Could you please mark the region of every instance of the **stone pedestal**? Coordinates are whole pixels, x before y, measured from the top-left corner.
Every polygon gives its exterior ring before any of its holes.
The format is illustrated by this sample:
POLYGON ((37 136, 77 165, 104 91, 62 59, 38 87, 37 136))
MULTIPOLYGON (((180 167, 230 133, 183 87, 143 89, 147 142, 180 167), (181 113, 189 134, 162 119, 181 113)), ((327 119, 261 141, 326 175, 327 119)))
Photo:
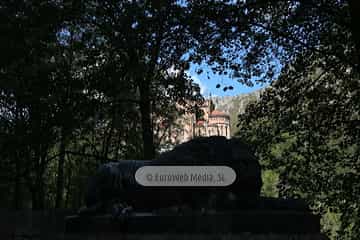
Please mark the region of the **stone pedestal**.
POLYGON ((99 233, 97 234, 75 234, 67 235, 61 238, 55 240, 65 240, 328 240, 328 238, 321 234, 255 234, 251 233, 231 234, 179 234, 119 234, 109 234, 99 233))
POLYGON ((66 235, 71 236, 85 234, 89 236, 108 236, 123 236, 122 239, 205 239, 205 236, 211 236, 211 239, 318 239, 327 239, 320 234, 320 217, 307 212, 293 211, 252 210, 250 211, 226 212, 214 213, 205 215, 201 214, 191 214, 183 215, 167 214, 157 215, 149 213, 138 213, 119 219, 114 219, 109 215, 90 217, 70 216, 66 218, 66 235))

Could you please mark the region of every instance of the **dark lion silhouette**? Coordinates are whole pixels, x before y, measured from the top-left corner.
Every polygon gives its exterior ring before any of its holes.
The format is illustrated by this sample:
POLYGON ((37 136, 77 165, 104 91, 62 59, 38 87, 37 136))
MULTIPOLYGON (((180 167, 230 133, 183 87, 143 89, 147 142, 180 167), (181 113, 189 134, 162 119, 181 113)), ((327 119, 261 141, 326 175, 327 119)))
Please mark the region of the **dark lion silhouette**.
POLYGON ((224 137, 215 136, 211 137, 200 137, 179 145, 172 150, 162 154, 154 160, 147 161, 139 160, 122 160, 115 162, 106 163, 100 167, 95 176, 90 178, 85 201, 87 207, 79 212, 85 214, 98 214, 111 212, 117 214, 125 213, 130 209, 137 211, 151 211, 168 208, 181 209, 190 209, 194 211, 207 209, 214 210, 240 209, 257 207, 259 203, 260 193, 262 184, 260 164, 248 147, 238 139, 227 139, 224 137), (236 172, 236 179, 231 185, 224 187, 145 187, 138 184, 135 179, 135 174, 136 170, 143 166, 152 166, 154 165, 219 165, 231 167, 236 172))

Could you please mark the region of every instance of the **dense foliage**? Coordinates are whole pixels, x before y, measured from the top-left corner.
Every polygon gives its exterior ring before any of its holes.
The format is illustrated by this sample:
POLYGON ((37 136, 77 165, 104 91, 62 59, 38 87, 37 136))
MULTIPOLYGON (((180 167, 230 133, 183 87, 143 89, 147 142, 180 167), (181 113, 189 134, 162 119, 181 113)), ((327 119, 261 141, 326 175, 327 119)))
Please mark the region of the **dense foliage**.
MULTIPOLYGON (((340 213, 341 231, 332 235, 349 239, 355 239, 359 236, 360 222, 360 207, 359 203, 360 189, 360 150, 359 146, 360 130, 360 82, 357 74, 352 74, 349 67, 342 73, 337 69, 330 71, 324 69, 320 63, 308 57, 312 63, 303 72, 295 71, 291 68, 285 69, 281 77, 265 90, 259 101, 248 105, 245 113, 239 116, 239 136, 245 139, 253 145, 262 161, 264 168, 272 170, 279 174, 279 184, 277 185, 280 196, 304 198, 310 203, 314 210, 329 217, 329 212, 334 213, 330 217, 340 213)), ((293 62, 296 67, 297 62, 293 62)))
MULTIPOLYGON (((0 3, 0 46, 1 50, 0 67, 0 135, 1 190, 11 194, 1 196, 3 205, 16 208, 29 207, 40 209, 51 207, 78 207, 81 203, 82 176, 86 176, 102 162, 124 158, 152 158, 161 143, 156 129, 159 117, 167 127, 180 113, 176 104, 185 105, 189 111, 197 111, 193 103, 201 100, 199 88, 186 73, 190 64, 206 62, 214 66, 213 71, 221 73, 232 63, 231 70, 240 79, 241 72, 238 57, 246 58, 247 54, 239 50, 249 50, 249 55, 254 48, 252 43, 257 36, 248 35, 257 31, 243 19, 247 14, 249 6, 228 1, 200 2, 196 1, 48 1, 4 1, 0 3)), ((246 18, 256 20, 255 14, 246 18)), ((259 58, 267 59, 262 53, 259 58)))
POLYGON ((298 43, 301 50, 294 57, 289 60, 282 70, 280 77, 269 86, 261 96, 260 101, 249 105, 245 113, 239 116, 239 131, 238 135, 253 145, 265 168, 273 171, 279 175, 278 191, 280 196, 289 197, 300 197, 306 199, 311 205, 313 209, 323 215, 323 230, 328 232, 334 239, 357 239, 359 235, 360 224, 359 219, 360 174, 359 143, 360 131, 359 126, 360 120, 359 109, 360 105, 359 58, 359 33, 355 26, 356 17, 354 13, 360 6, 354 1, 299 1, 292 4, 299 4, 309 10, 305 13, 298 15, 302 20, 291 29, 307 34, 307 40, 303 41, 302 37, 295 39, 293 34, 285 36, 283 32, 278 32, 288 44, 298 43))
MULTIPOLYGON (((359 114, 360 32, 357 26, 360 3, 354 0, 326 0, 278 1, 262 0, 240 1, 191 1, 123 1, 119 0, 59 1, 52 0, 36 1, 0 1, 0 191, 10 193, 1 195, 0 201, 3 206, 17 208, 31 207, 36 209, 69 207, 76 208, 81 205, 84 176, 90 174, 100 163, 116 159, 130 159, 153 158, 161 148, 162 128, 169 127, 184 110, 198 113, 195 102, 202 101, 199 87, 186 72, 191 64, 197 65, 197 73, 203 72, 202 64, 207 64, 213 73, 226 75, 241 83, 252 85, 254 81, 266 82, 273 81, 281 67, 281 75, 263 95, 258 103, 250 105, 240 120, 240 135, 254 145, 266 168, 276 170, 279 175, 279 195, 298 196, 308 199, 316 211, 340 214, 343 236, 355 238, 359 235, 359 135, 359 114)), ((278 181, 275 175, 268 173, 263 176, 273 182, 278 181)), ((263 191, 277 195, 270 185, 263 191)), ((218 85, 225 90, 233 87, 218 85)))

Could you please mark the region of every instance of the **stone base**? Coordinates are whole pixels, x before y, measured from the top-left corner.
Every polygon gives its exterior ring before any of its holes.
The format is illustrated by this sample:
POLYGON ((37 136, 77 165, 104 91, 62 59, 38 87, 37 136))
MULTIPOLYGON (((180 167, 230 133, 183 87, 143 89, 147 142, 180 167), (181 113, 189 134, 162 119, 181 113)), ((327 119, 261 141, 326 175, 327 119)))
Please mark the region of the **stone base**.
POLYGON ((88 235, 80 234, 68 234, 61 238, 55 239, 58 240, 120 240, 118 239, 125 240, 329 240, 327 237, 321 234, 261 234, 243 233, 241 234, 214 234, 210 235, 202 234, 146 234, 148 235, 140 234, 86 234, 88 235))
MULTIPOLYGON (((66 218, 65 225, 65 234, 91 233, 98 234, 104 233, 139 234, 146 234, 147 237, 150 234, 181 234, 207 234, 216 235, 248 233, 266 235, 272 234, 281 235, 299 235, 303 236, 308 235, 319 235, 320 231, 320 217, 307 212, 295 211, 276 211, 255 210, 251 211, 243 211, 227 213, 225 212, 203 215, 199 214, 175 215, 156 215, 149 213, 135 213, 125 218, 119 219, 114 219, 109 215, 90 217, 70 216, 66 218)), ((271 239, 289 239, 287 238, 268 238, 271 239)), ((321 239, 319 238, 300 238, 303 239, 321 239)), ((132 238, 135 239, 145 239, 143 238, 132 238)))

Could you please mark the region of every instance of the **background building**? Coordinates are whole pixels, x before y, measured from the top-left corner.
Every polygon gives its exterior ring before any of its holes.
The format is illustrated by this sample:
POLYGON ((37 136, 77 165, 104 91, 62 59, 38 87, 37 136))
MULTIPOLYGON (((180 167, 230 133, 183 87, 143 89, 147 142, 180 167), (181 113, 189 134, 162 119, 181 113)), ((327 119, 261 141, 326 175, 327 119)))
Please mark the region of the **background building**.
POLYGON ((201 118, 197 119, 194 125, 194 133, 191 138, 198 136, 225 136, 226 138, 230 138, 230 116, 224 112, 214 109, 215 107, 211 99, 206 101, 204 105, 201 108, 204 114, 201 118))
POLYGON ((200 114, 190 113, 186 113, 181 116, 172 124, 164 127, 162 121, 158 121, 160 128, 158 135, 161 135, 161 146, 161 151, 165 151, 171 149, 175 145, 188 141, 196 137, 203 136, 223 136, 229 139, 231 137, 230 126, 230 116, 226 113, 215 109, 215 105, 213 103, 211 99, 204 101, 204 104, 200 108, 200 114))

